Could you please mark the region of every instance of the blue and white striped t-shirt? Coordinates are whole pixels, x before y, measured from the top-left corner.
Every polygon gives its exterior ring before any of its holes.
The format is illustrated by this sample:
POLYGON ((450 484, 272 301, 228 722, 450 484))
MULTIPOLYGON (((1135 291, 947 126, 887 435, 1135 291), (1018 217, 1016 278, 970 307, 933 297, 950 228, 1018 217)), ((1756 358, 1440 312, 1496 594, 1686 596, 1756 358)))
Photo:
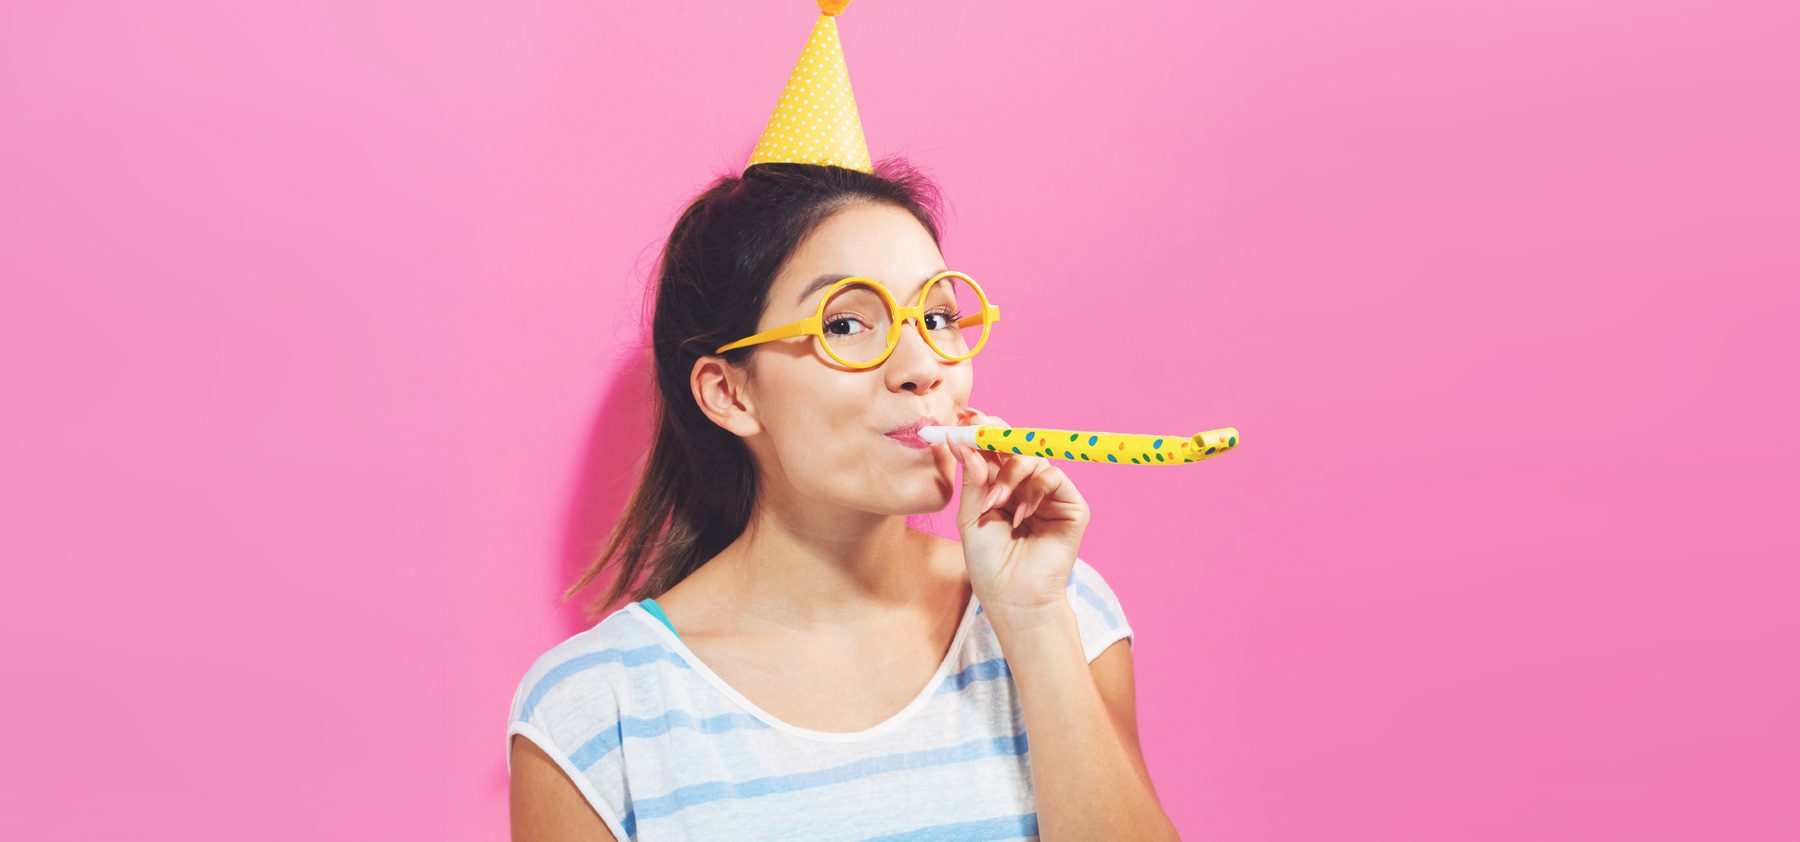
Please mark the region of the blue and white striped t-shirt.
MULTIPOLYGON (((512 700, 508 731, 508 767, 513 734, 523 734, 554 758, 620 840, 805 839, 856 840, 1037 839, 1037 825, 1023 717, 1011 672, 979 603, 971 597, 942 665, 914 700, 886 721, 859 732, 838 733, 799 728, 766 713, 721 680, 666 626, 640 603, 632 602, 542 654, 526 672, 512 700)), ((1132 632, 1116 596, 1094 568, 1078 557, 1067 588, 1087 661, 1132 632)))

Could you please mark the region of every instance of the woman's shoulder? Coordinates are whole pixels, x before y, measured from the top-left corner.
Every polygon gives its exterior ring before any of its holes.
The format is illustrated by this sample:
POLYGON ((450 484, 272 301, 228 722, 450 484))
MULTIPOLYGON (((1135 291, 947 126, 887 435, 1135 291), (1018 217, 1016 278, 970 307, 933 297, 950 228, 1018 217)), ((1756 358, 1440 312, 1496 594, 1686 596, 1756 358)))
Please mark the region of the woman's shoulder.
POLYGON ((653 662, 678 657, 645 621, 648 616, 642 608, 627 603, 591 627, 561 640, 537 655, 518 681, 510 710, 510 721, 528 723, 550 732, 567 719, 589 720, 597 713, 618 714, 622 690, 628 685, 627 670, 653 662))
POLYGON ((594 807, 616 839, 631 839, 632 817, 622 753, 624 715, 654 701, 653 695, 631 692, 627 668, 673 656, 644 622, 643 608, 627 604, 588 629, 565 638, 537 656, 517 684, 506 730, 508 771, 510 775, 514 736, 530 740, 555 762, 594 807))

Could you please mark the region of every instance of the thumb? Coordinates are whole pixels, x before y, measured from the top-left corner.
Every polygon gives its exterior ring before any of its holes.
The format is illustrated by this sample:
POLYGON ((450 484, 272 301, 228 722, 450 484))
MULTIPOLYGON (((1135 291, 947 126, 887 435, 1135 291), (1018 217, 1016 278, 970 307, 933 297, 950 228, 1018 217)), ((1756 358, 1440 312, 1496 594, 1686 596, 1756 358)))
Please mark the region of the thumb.
POLYGON ((960 466, 962 475, 958 513, 958 522, 966 527, 975 525, 984 510, 984 499, 988 492, 985 460, 976 452, 959 444, 952 444, 952 449, 960 466))

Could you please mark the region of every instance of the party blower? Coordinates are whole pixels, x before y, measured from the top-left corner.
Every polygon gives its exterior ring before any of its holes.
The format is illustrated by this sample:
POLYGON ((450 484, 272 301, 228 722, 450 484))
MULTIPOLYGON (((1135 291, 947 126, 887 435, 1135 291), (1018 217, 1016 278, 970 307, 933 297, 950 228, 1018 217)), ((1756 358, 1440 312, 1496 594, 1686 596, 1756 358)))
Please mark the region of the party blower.
POLYGON ((985 425, 927 425, 918 428, 918 438, 931 443, 957 442, 974 448, 998 452, 1101 463, 1162 465, 1195 463, 1226 453, 1237 446, 1240 437, 1235 427, 1214 429, 1187 436, 1168 436, 985 425))

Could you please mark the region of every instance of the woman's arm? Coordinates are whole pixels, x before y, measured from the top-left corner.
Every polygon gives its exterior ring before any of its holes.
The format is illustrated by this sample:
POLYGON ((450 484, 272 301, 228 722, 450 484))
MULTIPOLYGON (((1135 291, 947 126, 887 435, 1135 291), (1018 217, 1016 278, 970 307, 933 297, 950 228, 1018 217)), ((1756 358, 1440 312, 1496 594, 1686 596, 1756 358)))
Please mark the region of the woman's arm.
POLYGON ((1053 610, 1029 617, 990 617, 1020 695, 1028 736, 1028 748, 1041 838, 1049 842, 1092 839, 1149 840, 1180 839, 1156 796, 1137 741, 1134 692, 1128 646, 1113 645, 1089 664, 1085 661, 1074 609, 1065 602, 1053 610))
POLYGON ((615 842, 616 838, 607 828, 598 814, 558 765, 534 742, 516 735, 512 739, 510 798, 511 837, 514 842, 596 842, 615 842))

